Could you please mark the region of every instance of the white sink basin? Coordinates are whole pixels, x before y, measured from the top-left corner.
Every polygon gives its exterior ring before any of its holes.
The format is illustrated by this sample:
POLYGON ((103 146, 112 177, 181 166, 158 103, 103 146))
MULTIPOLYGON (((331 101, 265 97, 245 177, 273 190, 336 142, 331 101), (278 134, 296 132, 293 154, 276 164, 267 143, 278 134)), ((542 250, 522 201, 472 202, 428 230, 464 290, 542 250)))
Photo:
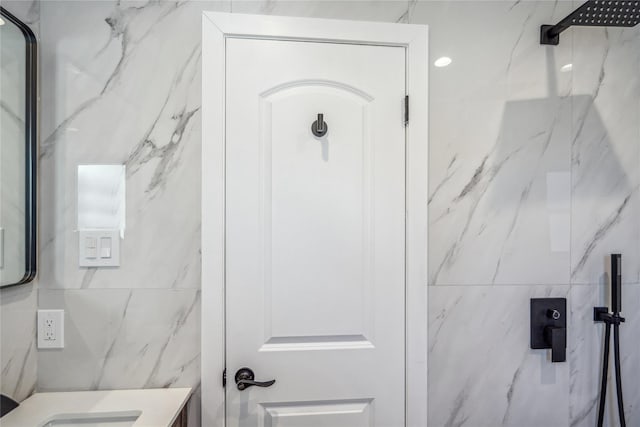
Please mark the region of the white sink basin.
POLYGON ((142 411, 127 411, 125 412, 95 413, 89 414, 63 414, 55 415, 44 422, 41 427, 131 427, 140 416, 142 411))
POLYGON ((188 401, 191 394, 191 388, 170 388, 166 389, 116 390, 36 393, 22 402, 18 407, 3 417, 0 426, 5 427, 171 427, 188 401))

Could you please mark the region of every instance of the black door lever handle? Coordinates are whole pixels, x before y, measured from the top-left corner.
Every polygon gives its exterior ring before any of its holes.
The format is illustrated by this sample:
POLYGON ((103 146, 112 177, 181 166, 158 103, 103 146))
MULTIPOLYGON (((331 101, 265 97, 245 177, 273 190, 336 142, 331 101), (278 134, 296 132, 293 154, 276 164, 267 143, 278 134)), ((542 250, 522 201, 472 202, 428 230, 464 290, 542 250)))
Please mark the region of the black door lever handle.
POLYGON ((320 114, 317 114, 317 120, 313 122, 313 123, 311 127, 312 133, 317 137, 322 137, 326 134, 328 130, 328 126, 326 122, 324 121, 324 117, 322 113, 318 113, 320 114))
POLYGON ((244 367, 238 370, 235 375, 235 380, 238 390, 244 390, 249 387, 253 386, 264 387, 269 387, 276 383, 275 379, 263 382, 255 381, 255 375, 253 371, 249 368, 244 367))

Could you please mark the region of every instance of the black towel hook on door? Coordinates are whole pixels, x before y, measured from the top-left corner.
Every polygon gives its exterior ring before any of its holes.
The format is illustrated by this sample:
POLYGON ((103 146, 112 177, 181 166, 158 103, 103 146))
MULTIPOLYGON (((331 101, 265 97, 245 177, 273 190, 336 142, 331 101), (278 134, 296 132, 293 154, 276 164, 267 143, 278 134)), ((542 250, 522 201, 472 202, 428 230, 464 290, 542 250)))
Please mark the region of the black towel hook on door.
POLYGON ((322 113, 318 113, 316 122, 315 120, 311 127, 312 133, 317 137, 322 137, 326 134, 328 130, 328 126, 326 122, 324 120, 323 115, 322 113))

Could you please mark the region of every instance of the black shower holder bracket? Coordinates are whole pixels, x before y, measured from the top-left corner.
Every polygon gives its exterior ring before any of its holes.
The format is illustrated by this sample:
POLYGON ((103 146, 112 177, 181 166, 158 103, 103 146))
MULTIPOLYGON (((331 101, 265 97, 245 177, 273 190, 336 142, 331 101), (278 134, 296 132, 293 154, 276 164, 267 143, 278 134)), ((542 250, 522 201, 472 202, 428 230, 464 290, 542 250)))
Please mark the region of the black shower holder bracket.
POLYGON ((607 324, 618 325, 625 322, 626 319, 618 314, 610 313, 608 307, 594 307, 594 319, 593 317, 594 322, 602 322, 607 324))

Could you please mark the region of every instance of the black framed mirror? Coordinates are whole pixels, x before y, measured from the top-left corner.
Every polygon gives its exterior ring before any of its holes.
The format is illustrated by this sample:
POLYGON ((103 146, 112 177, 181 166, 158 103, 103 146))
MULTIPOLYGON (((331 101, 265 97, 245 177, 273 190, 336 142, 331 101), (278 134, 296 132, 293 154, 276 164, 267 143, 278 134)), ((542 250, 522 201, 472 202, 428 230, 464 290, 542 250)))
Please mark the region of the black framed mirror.
POLYGON ((37 46, 36 37, 30 28, 5 9, 0 6, 0 287, 12 286, 30 282, 36 275, 36 205, 37 125, 37 46))

